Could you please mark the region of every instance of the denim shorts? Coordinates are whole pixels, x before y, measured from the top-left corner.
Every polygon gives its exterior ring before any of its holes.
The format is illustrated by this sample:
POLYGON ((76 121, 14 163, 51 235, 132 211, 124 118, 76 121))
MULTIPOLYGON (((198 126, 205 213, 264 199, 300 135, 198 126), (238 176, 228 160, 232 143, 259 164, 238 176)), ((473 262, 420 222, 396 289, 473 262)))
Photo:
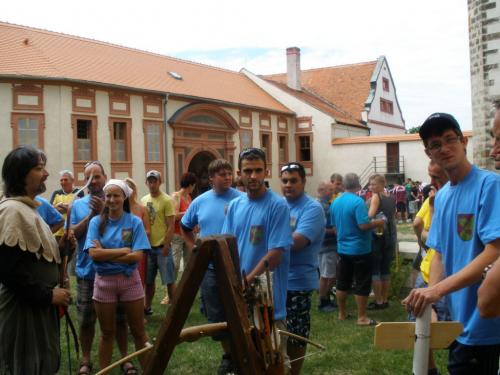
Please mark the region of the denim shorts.
POLYGON ((161 280, 163 285, 171 284, 175 282, 175 268, 173 255, 171 250, 167 256, 161 255, 162 247, 153 247, 149 253, 147 258, 146 277, 146 284, 154 284, 156 277, 158 271, 159 271, 161 280))

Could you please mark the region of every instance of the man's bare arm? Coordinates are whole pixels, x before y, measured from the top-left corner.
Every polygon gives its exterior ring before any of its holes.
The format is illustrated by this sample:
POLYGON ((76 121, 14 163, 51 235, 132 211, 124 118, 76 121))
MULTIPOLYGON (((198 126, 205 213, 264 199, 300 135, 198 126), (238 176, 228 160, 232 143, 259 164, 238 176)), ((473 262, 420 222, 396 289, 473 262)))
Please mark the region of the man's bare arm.
POLYGON ((174 230, 175 219, 175 215, 171 215, 173 216, 169 216, 165 217, 165 220, 167 227, 164 238, 164 245, 162 251, 162 255, 166 256, 170 252, 171 242, 173 238, 174 230))
POLYGON ((292 234, 293 244, 291 248, 292 251, 298 251, 302 249, 310 244, 310 240, 308 238, 301 234, 295 232, 292 234))
POLYGON ((255 267, 247 276, 247 280, 249 283, 253 282, 256 277, 259 276, 265 272, 265 262, 267 261, 269 265, 269 269, 272 270, 278 266, 281 263, 283 254, 283 249, 279 248, 274 249, 270 249, 266 255, 259 262, 255 267))

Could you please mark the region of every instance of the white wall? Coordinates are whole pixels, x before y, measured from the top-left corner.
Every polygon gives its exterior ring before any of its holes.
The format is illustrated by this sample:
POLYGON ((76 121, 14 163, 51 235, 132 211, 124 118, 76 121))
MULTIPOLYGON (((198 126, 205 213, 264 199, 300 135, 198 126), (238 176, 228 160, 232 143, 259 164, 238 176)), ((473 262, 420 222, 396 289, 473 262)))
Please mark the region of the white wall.
POLYGON ((397 104, 395 86, 385 59, 384 60, 380 72, 377 78, 376 88, 374 96, 368 116, 368 126, 372 129, 370 135, 399 134, 404 133, 404 129, 399 129, 376 124, 375 124, 370 121, 376 121, 400 126, 404 127, 404 124, 402 115, 397 104), (385 113, 380 110, 380 99, 382 98, 393 102, 394 114, 385 113), (389 79, 389 92, 383 91, 383 78, 389 79))

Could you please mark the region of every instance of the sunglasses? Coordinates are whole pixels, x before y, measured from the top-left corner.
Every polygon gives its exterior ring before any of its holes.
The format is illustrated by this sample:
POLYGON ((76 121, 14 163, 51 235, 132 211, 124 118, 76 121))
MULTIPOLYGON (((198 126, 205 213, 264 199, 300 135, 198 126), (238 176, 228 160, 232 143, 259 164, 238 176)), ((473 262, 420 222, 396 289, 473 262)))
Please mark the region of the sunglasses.
POLYGON ((248 148, 241 151, 239 155, 239 159, 240 159, 247 156, 252 154, 257 155, 263 159, 264 161, 265 159, 265 155, 264 151, 258 148, 254 148, 252 147, 253 148, 248 148))
POLYGON ((280 172, 281 173, 283 173, 287 171, 291 171, 295 170, 300 171, 304 171, 305 173, 305 170, 303 166, 297 163, 290 163, 281 167, 280 172))

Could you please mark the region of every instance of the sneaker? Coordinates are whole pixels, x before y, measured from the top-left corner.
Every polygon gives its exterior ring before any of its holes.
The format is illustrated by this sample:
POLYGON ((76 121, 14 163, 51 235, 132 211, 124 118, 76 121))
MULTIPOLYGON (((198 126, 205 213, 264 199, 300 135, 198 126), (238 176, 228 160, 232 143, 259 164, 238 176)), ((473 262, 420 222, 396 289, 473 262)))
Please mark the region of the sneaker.
POLYGON ((233 363, 231 359, 231 355, 229 354, 224 354, 222 357, 221 362, 218 368, 217 373, 219 375, 234 374, 234 368, 233 363))
POLYGON ((319 312, 328 313, 334 312, 336 309, 336 307, 331 304, 324 304, 326 305, 322 305, 318 306, 318 310, 319 312))
POLYGON ((145 316, 149 316, 153 315, 153 312, 151 308, 144 308, 144 314, 145 316))

